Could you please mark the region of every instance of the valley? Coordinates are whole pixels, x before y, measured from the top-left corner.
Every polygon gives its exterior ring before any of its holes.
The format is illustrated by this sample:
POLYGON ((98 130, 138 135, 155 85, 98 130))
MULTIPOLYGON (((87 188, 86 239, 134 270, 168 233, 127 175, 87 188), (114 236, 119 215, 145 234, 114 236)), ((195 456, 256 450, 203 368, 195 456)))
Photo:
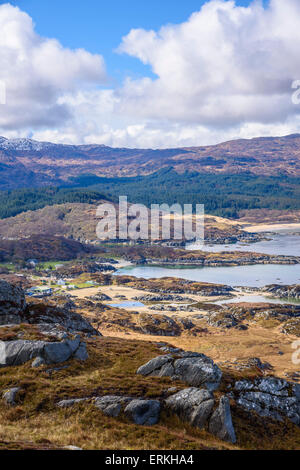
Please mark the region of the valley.
MULTIPOLYGON (((57 146, 27 142, 1 142, 6 153, 22 152, 28 159, 17 158, 28 166, 33 155, 40 160, 37 166, 43 171, 45 147, 49 155, 47 177, 54 175, 51 166, 55 160, 60 165, 59 178, 72 177, 72 183, 56 187, 15 189, 1 192, 2 203, 0 217, 0 346, 1 388, 5 391, 0 402, 0 444, 18 449, 31 448, 134 449, 265 449, 297 449, 300 444, 300 419, 299 406, 300 369, 294 346, 300 337, 300 248, 297 173, 276 176, 276 164, 264 179, 258 173, 254 161, 251 175, 243 175, 242 160, 229 169, 235 174, 229 176, 224 162, 220 168, 200 149, 184 149, 202 162, 200 174, 196 177, 197 164, 193 165, 193 173, 189 173, 188 159, 183 174, 176 151, 159 153, 161 158, 172 164, 172 169, 156 168, 156 152, 140 153, 138 159, 144 159, 144 169, 134 177, 130 164, 126 165, 128 176, 93 176, 79 176, 72 173, 85 152, 90 152, 89 165, 94 165, 106 148, 72 148, 73 158, 68 162, 69 148, 63 148, 63 164, 56 157, 57 146), (112 201, 118 214, 116 197, 129 191, 129 203, 149 201, 152 192, 160 203, 165 192, 171 204, 184 194, 183 202, 191 203, 202 194, 209 205, 205 215, 205 243, 164 240, 161 235, 153 241, 99 240, 96 235, 98 203, 112 201), (189 406, 204 386, 210 405, 209 410, 203 414, 202 405, 197 405, 197 422, 192 418, 189 406), (225 406, 229 407, 230 419, 219 428, 214 422, 215 416, 225 406), (60 432, 63 420, 67 422, 64 434, 60 432), (10 345, 24 352, 11 353, 10 345), (146 174, 150 167, 159 173, 146 174)), ((226 162, 234 162, 233 150, 241 149, 241 142, 210 149, 216 159, 219 151, 227 153, 226 162)), ((127 150, 123 149, 122 158, 126 161, 127 150)), ((137 151, 131 150, 132 163, 137 151)))

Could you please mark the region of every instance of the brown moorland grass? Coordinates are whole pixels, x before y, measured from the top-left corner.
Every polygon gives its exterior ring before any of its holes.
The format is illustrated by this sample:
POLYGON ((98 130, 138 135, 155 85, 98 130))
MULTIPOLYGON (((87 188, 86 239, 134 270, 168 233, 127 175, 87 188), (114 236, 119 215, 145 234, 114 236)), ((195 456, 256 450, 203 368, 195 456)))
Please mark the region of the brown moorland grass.
MULTIPOLYGON (((233 419, 238 437, 237 445, 231 445, 220 441, 205 431, 193 428, 179 420, 176 416, 163 413, 159 424, 152 427, 147 426, 141 427, 129 422, 123 417, 117 419, 106 417, 90 403, 82 403, 70 409, 61 409, 56 407, 56 402, 62 399, 77 397, 90 397, 110 394, 114 394, 161 399, 168 396, 171 384, 179 389, 185 388, 187 384, 172 382, 169 378, 147 377, 136 375, 136 369, 142 364, 161 353, 154 342, 112 337, 88 339, 89 358, 84 364, 74 360, 67 363, 68 368, 49 374, 46 370, 49 366, 38 369, 31 368, 30 363, 17 367, 1 369, 0 384, 0 391, 19 385, 22 389, 18 406, 11 408, 0 402, 0 448, 30 448, 57 447, 73 445, 86 449, 175 449, 179 450, 208 449, 275 449, 300 448, 300 429, 289 423, 277 423, 249 415, 233 406, 233 419)), ((224 386, 232 377, 225 373, 224 386)))

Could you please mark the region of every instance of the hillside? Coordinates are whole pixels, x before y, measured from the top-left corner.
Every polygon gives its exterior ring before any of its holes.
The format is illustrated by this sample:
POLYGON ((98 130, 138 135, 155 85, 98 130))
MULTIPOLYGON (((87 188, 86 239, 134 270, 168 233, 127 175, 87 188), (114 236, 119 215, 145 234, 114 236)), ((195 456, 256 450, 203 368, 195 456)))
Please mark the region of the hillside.
POLYGON ((58 260, 70 260, 80 256, 84 256, 92 252, 92 246, 84 245, 77 241, 64 238, 65 237, 56 237, 49 235, 33 235, 33 236, 16 240, 0 239, 0 262, 25 260, 32 259, 38 259, 39 261, 58 260))
MULTIPOLYGON (((65 204, 56 204, 52 206, 47 206, 39 210, 23 212, 14 217, 11 217, 0 220, 0 238, 12 238, 17 239, 34 235, 40 235, 61 236, 84 242, 97 240, 96 231, 96 227, 99 220, 96 215, 97 204, 75 203, 67 203, 65 204)), ((237 223, 224 218, 206 215, 205 220, 205 235, 207 239, 218 239, 244 236, 241 227, 237 223)))
POLYGON ((173 149, 138 149, 112 148, 102 145, 64 145, 38 142, 27 139, 7 139, 0 136, 0 168, 1 178, 0 189, 9 189, 36 185, 53 184, 57 185, 71 177, 89 173, 101 176, 130 176, 150 174, 162 168, 173 166, 177 172, 183 172, 187 170, 205 173, 221 173, 233 174, 250 173, 256 175, 281 175, 300 176, 300 134, 283 137, 257 138, 249 140, 241 139, 210 146, 173 149))

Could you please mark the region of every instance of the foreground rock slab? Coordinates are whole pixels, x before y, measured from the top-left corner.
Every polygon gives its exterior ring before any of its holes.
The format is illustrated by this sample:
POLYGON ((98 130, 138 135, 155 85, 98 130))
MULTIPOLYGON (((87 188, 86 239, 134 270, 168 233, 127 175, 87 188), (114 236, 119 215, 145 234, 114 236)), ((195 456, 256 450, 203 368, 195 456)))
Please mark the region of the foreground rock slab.
POLYGON ((155 400, 142 400, 136 399, 138 400, 132 400, 126 407, 124 411, 126 417, 132 421, 136 424, 141 425, 154 425, 158 423, 160 414, 160 410, 161 406, 159 401, 155 400))
POLYGON ((232 421, 230 407, 230 402, 228 397, 223 396, 220 400, 218 408, 214 412, 210 419, 209 426, 209 432, 211 433, 220 439, 232 443, 236 443, 236 437, 232 421))
POLYGON ((137 371, 137 373, 145 376, 157 376, 162 377, 166 376, 170 377, 174 380, 180 380, 194 387, 204 387, 212 391, 218 388, 222 377, 222 373, 218 366, 213 361, 213 360, 203 354, 190 352, 181 352, 177 354, 171 354, 157 357, 140 367, 137 371))
POLYGON ((47 364, 55 364, 64 362, 68 360, 72 357, 76 357, 77 350, 78 352, 77 358, 87 358, 86 348, 85 343, 82 343, 79 337, 74 339, 69 339, 59 342, 34 341, 28 340, 0 341, 0 367, 13 366, 18 366, 38 357, 40 362, 41 359, 47 364))
POLYGON ((210 391, 203 389, 189 388, 181 391, 171 396, 164 402, 167 409, 177 414, 182 420, 186 421, 190 424, 201 429, 204 428, 213 409, 215 401, 213 395, 210 391))

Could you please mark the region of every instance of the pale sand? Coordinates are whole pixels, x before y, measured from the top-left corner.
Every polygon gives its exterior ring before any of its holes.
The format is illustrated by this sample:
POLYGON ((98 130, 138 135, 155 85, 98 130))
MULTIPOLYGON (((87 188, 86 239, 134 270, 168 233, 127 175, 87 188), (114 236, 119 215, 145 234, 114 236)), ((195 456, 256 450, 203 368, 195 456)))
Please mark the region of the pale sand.
POLYGON ((268 232, 268 231, 272 232, 278 230, 282 230, 286 229, 291 230, 300 230, 300 223, 289 223, 285 224, 284 223, 280 224, 264 224, 252 225, 245 227, 243 227, 243 230, 249 232, 268 232))

